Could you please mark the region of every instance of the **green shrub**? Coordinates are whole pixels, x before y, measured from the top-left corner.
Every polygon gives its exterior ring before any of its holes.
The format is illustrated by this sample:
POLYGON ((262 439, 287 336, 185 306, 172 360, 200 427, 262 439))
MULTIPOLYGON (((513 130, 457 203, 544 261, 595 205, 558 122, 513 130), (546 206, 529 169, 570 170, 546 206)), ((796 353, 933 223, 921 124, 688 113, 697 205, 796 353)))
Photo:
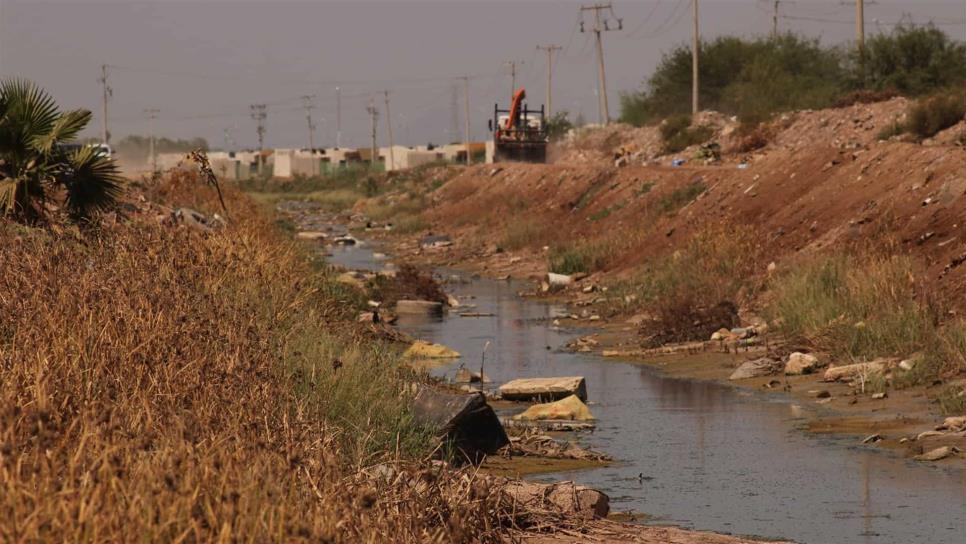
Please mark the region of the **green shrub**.
POLYGON ((603 269, 606 265, 609 252, 604 241, 584 242, 568 247, 559 247, 552 249, 549 257, 550 271, 555 273, 564 274, 589 273, 603 269))
MULTIPOLYGON (((966 81, 966 46, 951 39, 947 34, 933 26, 898 25, 891 33, 879 33, 871 36, 866 40, 864 59, 866 85, 875 89, 894 89, 903 94, 913 96, 925 94, 966 81)), ((853 70, 858 70, 860 62, 857 52, 852 51, 853 70)))
POLYGON ((690 146, 706 142, 713 135, 713 130, 709 127, 704 126, 690 127, 691 121, 691 115, 676 115, 667 119, 660 127, 661 135, 665 145, 665 151, 668 153, 676 153, 685 149, 690 146))
MULTIPOLYGON (((712 109, 758 121, 766 119, 772 112, 790 109, 823 107, 829 105, 845 88, 846 77, 842 63, 842 54, 838 49, 821 47, 817 41, 790 34, 774 37, 750 39, 729 36, 702 43, 700 51, 700 101, 702 108, 712 109)), ((640 126, 668 116, 689 113, 691 104, 691 51, 688 45, 680 45, 665 55, 641 92, 624 94, 621 98, 621 117, 623 121, 640 126)))
POLYGON ((701 180, 695 180, 684 186, 673 191, 667 195, 663 196, 657 203, 656 208, 661 214, 670 214, 675 212, 695 199, 707 190, 706 186, 701 180))
POLYGON ((947 128, 953 126, 963 120, 966 115, 966 96, 958 92, 948 91, 918 100, 910 109, 906 126, 909 131, 920 138, 928 138, 947 128))
POLYGON ((779 318, 783 330, 792 341, 806 343, 839 358, 866 359, 882 356, 908 356, 936 343, 938 338, 938 312, 926 301, 920 300, 916 284, 911 280, 918 271, 909 258, 868 256, 861 258, 849 256, 833 256, 795 264, 789 273, 780 276, 772 283, 772 317, 779 318))

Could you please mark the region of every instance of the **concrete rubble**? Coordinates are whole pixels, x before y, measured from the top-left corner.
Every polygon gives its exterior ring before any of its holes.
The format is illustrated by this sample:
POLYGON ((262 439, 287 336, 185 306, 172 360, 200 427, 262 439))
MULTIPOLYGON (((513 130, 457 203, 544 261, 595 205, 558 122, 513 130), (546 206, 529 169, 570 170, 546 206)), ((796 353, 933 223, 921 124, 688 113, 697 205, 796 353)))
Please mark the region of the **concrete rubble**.
POLYGON ((522 413, 513 417, 513 419, 527 421, 561 420, 584 421, 590 421, 595 419, 587 406, 575 395, 571 395, 563 399, 548 403, 534 405, 530 407, 522 413))
POLYGON ((782 371, 783 365, 778 361, 768 358, 761 358, 755 360, 743 362, 729 377, 729 380, 738 380, 766 376, 776 374, 782 371))
POLYGON ((415 315, 431 317, 438 317, 443 315, 443 304, 440 302, 424 300, 400 300, 396 302, 395 309, 396 313, 400 315, 415 315))
POLYGON ((524 401, 558 400, 575 394, 582 401, 587 401, 586 383, 584 377, 549 377, 547 378, 525 378, 513 380, 502 385, 499 389, 501 395, 505 400, 524 401))
POLYGON ((460 353, 443 345, 417 340, 403 353, 403 357, 408 358, 420 358, 424 359, 445 358, 456 358, 460 357, 460 353))
POLYGON ((499 420, 482 393, 459 393, 443 391, 419 384, 413 402, 413 418, 418 423, 437 430, 437 436, 446 440, 454 446, 467 458, 475 462, 481 460, 484 455, 494 453, 508 444, 509 440, 499 420))

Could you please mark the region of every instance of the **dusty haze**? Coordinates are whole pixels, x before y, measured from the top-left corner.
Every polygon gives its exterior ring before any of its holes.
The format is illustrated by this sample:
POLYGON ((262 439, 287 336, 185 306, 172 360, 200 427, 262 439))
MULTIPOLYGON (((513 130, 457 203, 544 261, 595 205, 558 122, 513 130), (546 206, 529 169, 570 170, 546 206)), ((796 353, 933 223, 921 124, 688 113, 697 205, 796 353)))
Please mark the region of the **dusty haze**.
MULTIPOLYGON (((567 1, 351 1, 144 0, 108 1, 0 0, 0 75, 31 78, 49 90, 62 105, 94 109, 96 117, 86 135, 100 134, 100 64, 110 64, 110 81, 114 91, 109 113, 113 142, 130 133, 148 133, 143 109, 158 108, 157 134, 172 137, 204 136, 215 147, 254 147, 257 141, 249 104, 268 103, 266 147, 306 146, 307 130, 300 95, 315 95, 316 146, 334 145, 336 121, 335 86, 343 87, 342 144, 356 146, 368 143, 369 119, 365 109, 371 97, 384 116, 383 90, 390 89, 395 141, 409 145, 462 139, 463 87, 457 87, 458 134, 452 134, 455 76, 471 75, 471 126, 473 138, 483 138, 494 101, 505 102, 511 85, 505 60, 523 61, 516 80, 529 89, 531 105, 545 102, 546 57, 534 47, 552 43, 565 47, 554 70, 554 107, 597 121, 596 60, 590 33, 580 33, 577 24, 580 3, 567 1)), ((689 0, 614 1, 614 13, 623 19, 624 28, 604 35, 611 117, 619 116, 619 93, 637 88, 667 49, 690 38, 689 0)), ((854 8, 834 0, 800 0, 782 3, 779 28, 821 38, 826 43, 842 43, 854 38, 854 8)), ((935 21, 955 38, 966 39, 966 17, 961 2, 906 2, 882 0, 866 7, 867 33, 885 30, 899 20, 935 21)), ((702 36, 709 38, 723 34, 757 35, 771 31, 773 2, 750 0, 706 0, 701 3, 702 36)), ((379 140, 385 144, 385 118, 379 117, 379 140)))

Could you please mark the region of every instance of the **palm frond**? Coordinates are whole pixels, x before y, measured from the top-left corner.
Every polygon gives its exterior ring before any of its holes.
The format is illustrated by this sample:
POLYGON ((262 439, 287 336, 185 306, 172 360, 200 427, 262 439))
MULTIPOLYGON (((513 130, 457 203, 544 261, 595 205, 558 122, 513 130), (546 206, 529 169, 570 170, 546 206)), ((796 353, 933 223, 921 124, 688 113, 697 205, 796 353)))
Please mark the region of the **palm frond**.
POLYGON ((9 215, 14 213, 17 200, 18 180, 13 178, 7 177, 0 181, 0 210, 2 210, 2 215, 9 215))
POLYGON ((124 182, 114 161, 99 154, 95 148, 86 147, 70 153, 67 157, 67 171, 57 178, 56 182, 63 185, 66 190, 66 208, 74 217, 88 217, 92 212, 104 210, 112 206, 121 194, 124 182))
POLYGON ((8 151, 21 152, 30 146, 35 137, 50 132, 58 118, 59 112, 51 96, 35 84, 26 80, 14 78, 0 81, 0 101, 3 105, 3 115, 0 121, 0 149, 6 147, 8 151))
POLYGON ((54 123, 49 132, 37 134, 32 138, 32 147, 44 155, 49 155, 53 150, 55 145, 62 142, 73 140, 80 131, 87 125, 91 118, 91 112, 87 110, 80 109, 62 113, 54 123))

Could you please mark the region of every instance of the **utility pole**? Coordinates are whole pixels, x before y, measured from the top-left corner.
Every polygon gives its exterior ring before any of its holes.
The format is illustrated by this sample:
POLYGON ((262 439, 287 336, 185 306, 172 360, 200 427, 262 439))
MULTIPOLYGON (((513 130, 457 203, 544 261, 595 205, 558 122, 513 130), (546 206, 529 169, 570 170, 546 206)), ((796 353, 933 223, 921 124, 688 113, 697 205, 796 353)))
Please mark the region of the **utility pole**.
POLYGON ((864 0, 856 0, 856 36, 859 59, 860 83, 864 88, 865 82, 865 47, 864 0))
POLYGON ((110 134, 108 128, 108 100, 113 94, 113 89, 109 86, 108 79, 107 65, 103 63, 101 76, 97 81, 102 84, 102 142, 105 144, 109 144, 109 140, 110 134))
POLYGON ((375 108, 373 99, 370 97, 369 105, 366 109, 370 116, 371 120, 371 148, 370 169, 374 169, 378 159, 377 138, 377 124, 378 110, 375 108))
POLYGON ((471 162, 470 137, 470 109, 469 100, 470 96, 469 91, 469 77, 464 77, 464 135, 466 150, 466 161, 468 166, 471 162))
POLYGON ((258 171, 261 175, 263 168, 263 158, 262 154, 264 147, 264 138, 265 130, 264 123, 267 116, 267 104, 254 104, 250 106, 251 112, 251 118, 256 121, 257 125, 256 129, 257 133, 259 150, 258 165, 258 171))
POLYGON ((454 81, 451 88, 450 105, 451 122, 448 135, 445 139, 445 143, 452 143, 457 141, 460 130, 459 129, 459 108, 458 104, 459 100, 459 90, 457 82, 454 81))
POLYGON ((306 116, 308 132, 308 147, 310 150, 314 149, 314 131, 316 127, 313 123, 311 114, 311 110, 315 107, 312 102, 316 95, 305 95, 301 97, 303 101, 303 107, 306 112, 306 116))
POLYGON ((778 34, 778 30, 779 10, 780 0, 774 0, 773 22, 772 37, 777 39, 778 34))
POLYGON ((562 50, 561 46, 551 44, 546 46, 537 46, 537 50, 544 50, 547 54, 547 87, 546 92, 547 96, 546 101, 546 114, 548 118, 552 116, 552 78, 553 56, 553 52, 562 50))
POLYGON ((698 0, 692 0, 693 14, 692 58, 692 115, 697 115, 699 111, 699 51, 700 43, 698 9, 698 0))
POLYGON ((151 163, 152 173, 157 172, 157 158, 155 146, 155 121, 159 112, 159 110, 155 108, 148 108, 143 110, 149 121, 149 156, 151 163))
POLYGON ((510 92, 511 101, 516 89, 516 82, 515 84, 516 76, 516 69, 518 64, 524 64, 523 61, 512 61, 506 61, 505 64, 510 66, 511 84, 511 94, 510 92))
POLYGON ((384 90, 386 116, 388 141, 389 145, 389 163, 394 171, 396 167, 394 159, 392 123, 392 119, 390 109, 389 90, 384 90))
POLYGON ((336 141, 336 148, 341 148, 341 89, 338 85, 335 89, 336 93, 337 120, 336 141))
MULTIPOLYGON (((603 50, 601 32, 616 30, 622 30, 622 19, 615 17, 611 3, 604 4, 595 4, 591 6, 580 6, 581 17, 585 11, 594 11, 594 26, 592 30, 595 34, 598 60, 599 92, 599 111, 600 121, 603 126, 609 124, 609 115, 603 50), (608 19, 601 19, 601 10, 608 10, 613 18, 615 18, 618 24, 617 28, 611 28, 608 19)), ((585 31, 582 17, 580 23, 581 32, 585 31)))

